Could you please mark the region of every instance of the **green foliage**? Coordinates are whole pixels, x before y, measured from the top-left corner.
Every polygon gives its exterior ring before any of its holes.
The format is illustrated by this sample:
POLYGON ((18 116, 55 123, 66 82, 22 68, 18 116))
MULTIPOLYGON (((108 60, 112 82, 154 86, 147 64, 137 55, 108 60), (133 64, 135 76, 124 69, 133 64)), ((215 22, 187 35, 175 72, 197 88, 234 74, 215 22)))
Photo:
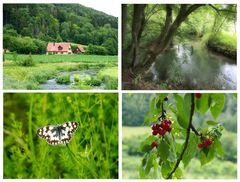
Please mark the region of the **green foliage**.
POLYGON ((87 52, 87 54, 98 55, 107 55, 108 52, 106 48, 102 46, 100 46, 89 44, 87 50, 86 54, 87 52))
POLYGON ((23 5, 13 4, 4 4, 3 9, 3 16, 9 18, 4 18, 3 25, 3 47, 12 51, 16 51, 19 53, 24 53, 28 54, 29 52, 36 53, 45 53, 46 47, 46 42, 72 42, 85 45, 91 44, 95 45, 102 46, 107 50, 106 54, 115 55, 117 54, 117 46, 118 36, 117 29, 118 27, 117 18, 81 5, 77 4, 27 4, 23 5))
POLYGON ((61 74, 63 75, 59 75, 56 79, 56 82, 60 84, 69 84, 70 82, 70 74, 61 74))
POLYGON ((26 94, 18 93, 16 94, 4 94, 4 151, 3 157, 4 167, 3 171, 4 178, 10 179, 15 178, 43 178, 54 179, 65 178, 72 179, 80 178, 84 179, 95 178, 101 178, 108 179, 118 178, 118 94, 61 94, 57 93, 53 94, 26 94), (42 139, 36 136, 36 132, 38 128, 48 125, 63 124, 66 121, 75 121, 79 122, 79 127, 69 144, 68 147, 63 145, 57 146, 52 146, 42 139))
POLYGON ((24 67, 34 66, 34 61, 30 52, 29 56, 24 59, 20 59, 16 61, 16 64, 20 66, 26 66, 24 67))

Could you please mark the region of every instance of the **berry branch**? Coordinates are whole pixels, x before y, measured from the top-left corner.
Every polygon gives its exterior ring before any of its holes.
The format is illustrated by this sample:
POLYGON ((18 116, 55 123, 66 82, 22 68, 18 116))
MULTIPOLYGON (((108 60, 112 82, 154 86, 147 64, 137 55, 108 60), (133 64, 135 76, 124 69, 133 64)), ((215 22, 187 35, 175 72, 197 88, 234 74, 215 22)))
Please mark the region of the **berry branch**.
POLYGON ((194 94, 191 94, 191 108, 190 112, 189 121, 188 127, 186 131, 187 133, 183 149, 181 153, 178 158, 174 168, 173 169, 169 174, 167 177, 167 179, 171 179, 173 174, 174 174, 178 167, 180 163, 187 148, 189 140, 190 134, 190 130, 192 129, 194 131, 198 131, 193 127, 192 122, 192 120, 194 112, 195 103, 194 102, 194 94))

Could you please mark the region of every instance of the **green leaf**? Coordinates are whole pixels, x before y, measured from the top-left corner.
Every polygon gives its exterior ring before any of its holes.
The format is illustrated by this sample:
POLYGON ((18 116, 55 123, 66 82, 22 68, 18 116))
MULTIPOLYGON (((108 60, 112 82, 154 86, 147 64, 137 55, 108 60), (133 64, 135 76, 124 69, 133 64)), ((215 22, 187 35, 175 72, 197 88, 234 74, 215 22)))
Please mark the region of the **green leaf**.
POLYGON ((187 121, 187 125, 188 125, 188 121, 190 116, 191 106, 191 98, 192 98, 191 94, 188 93, 184 95, 184 100, 183 105, 185 113, 186 117, 185 115, 187 121))
POLYGON ((208 98, 209 100, 209 94, 204 93, 204 95, 203 93, 200 99, 196 99, 196 107, 198 111, 202 114, 204 114, 208 111, 209 107, 208 98))
POLYGON ((158 175, 159 177, 158 172, 158 164, 157 155, 155 152, 153 155, 153 161, 152 162, 154 171, 153 172, 153 177, 154 179, 158 179, 158 175))
POLYGON ((169 173, 171 172, 172 168, 169 161, 165 161, 165 163, 164 161, 161 167, 161 171, 162 177, 166 179, 169 173))
POLYGON ((219 157, 221 157, 223 160, 224 156, 224 149, 221 142, 219 140, 215 140, 213 145, 215 146, 215 149, 219 157))
POLYGON ((195 157, 197 150, 197 145, 199 140, 197 136, 193 134, 190 134, 189 143, 185 152, 183 156, 182 163, 183 161, 184 167, 185 169, 189 163, 191 160, 191 159, 195 157))
POLYGON ((152 142, 157 140, 156 139, 155 137, 151 135, 151 136, 148 137, 148 138, 141 142, 140 147, 140 151, 145 153, 151 151, 152 150, 151 145, 152 142))
POLYGON ((205 122, 209 125, 217 125, 218 123, 218 122, 211 120, 209 120, 205 122))
POLYGON ((168 159, 169 151, 169 145, 164 141, 163 141, 159 144, 158 148, 158 152, 160 156, 160 158, 162 161, 166 161, 168 159))
POLYGON ((181 179, 183 177, 183 173, 180 167, 178 167, 174 174, 174 177, 178 179, 181 179))
POLYGON ((148 175, 150 171, 153 166, 153 160, 155 159, 154 156, 154 152, 149 152, 151 153, 146 153, 143 159, 142 160, 142 161, 139 168, 139 172, 140 178, 141 178, 145 179, 148 175))
POLYGON ((176 155, 176 148, 175 144, 176 144, 174 141, 172 134, 166 134, 165 137, 166 142, 169 144, 169 151, 168 160, 172 162, 173 162, 175 161, 177 156, 176 155))
POLYGON ((214 159, 215 155, 215 147, 212 145, 207 148, 201 150, 199 155, 199 159, 201 163, 202 166, 208 163, 214 159))
POLYGON ((187 97, 183 99, 180 95, 176 94, 174 94, 174 97, 176 101, 177 113, 177 121, 181 127, 185 128, 186 129, 188 125, 188 119, 190 119, 186 116, 188 116, 190 111, 186 111, 186 109, 189 107, 188 104, 189 103, 184 103, 184 99, 185 100, 188 102, 188 95, 187 97), (186 104, 186 106, 184 105, 186 104))
POLYGON ((210 107, 211 105, 210 110, 212 115, 215 119, 219 116, 223 109, 224 108, 225 98, 224 94, 211 94, 210 103, 210 107))

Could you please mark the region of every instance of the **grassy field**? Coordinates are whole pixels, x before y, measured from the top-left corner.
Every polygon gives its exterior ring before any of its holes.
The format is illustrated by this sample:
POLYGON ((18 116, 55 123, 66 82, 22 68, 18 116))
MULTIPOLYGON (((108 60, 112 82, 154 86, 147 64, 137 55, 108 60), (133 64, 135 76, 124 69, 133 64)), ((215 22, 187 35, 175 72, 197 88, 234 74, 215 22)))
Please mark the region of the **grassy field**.
POLYGON ((37 178, 60 179, 58 178, 79 179, 96 179, 100 178, 109 179, 114 179, 118 178, 118 94, 65 94, 59 93, 45 94, 34 94, 16 93, 14 94, 4 94, 4 136, 3 175, 5 179, 21 178, 28 179, 37 178), (36 133, 38 128, 48 125, 61 124, 67 121, 78 121, 79 127, 72 138, 68 146, 64 145, 54 146, 50 145, 43 139, 38 137, 36 133))
MULTIPOLYGON (((123 169, 122 173, 123 175, 123 179, 139 179, 138 169, 140 162, 142 158, 141 153, 138 153, 139 149, 140 142, 147 136, 151 134, 151 129, 147 127, 123 127, 122 133, 123 139, 123 148, 122 157, 123 165, 122 163, 123 169)), ((188 167, 184 171, 184 178, 187 179, 237 179, 237 164, 233 162, 225 160, 215 159, 210 163, 202 167, 201 167, 200 163, 198 159, 193 159, 190 163, 188 167)), ((223 143, 226 137, 226 136, 230 137, 235 145, 232 145, 232 147, 235 147, 235 154, 236 156, 236 144, 237 140, 236 137, 236 133, 233 133, 225 131, 223 134, 223 143)), ((226 145, 225 149, 225 153, 229 152, 229 149, 226 145)), ((149 177, 151 179, 151 172, 149 177)))
MULTIPOLYGON (((118 77, 117 56, 102 56, 80 55, 32 55, 35 64, 29 67, 17 65, 13 60, 12 62, 13 56, 12 54, 6 54, 5 57, 6 60, 3 65, 4 71, 3 77, 4 89, 40 89, 42 88, 38 85, 50 79, 53 79, 57 77, 58 73, 63 72, 79 71, 89 69, 97 69, 101 70, 98 76, 100 77, 107 87, 107 89, 117 89, 118 84, 118 77)), ((29 55, 18 55, 16 59, 20 60, 25 58, 29 55)))
MULTIPOLYGON (((35 62, 40 63, 44 63, 67 62, 98 62, 96 63, 103 62, 117 62, 117 56, 113 56, 95 55, 82 55, 78 54, 64 55, 48 55, 42 54, 44 55, 32 55, 32 59, 33 58, 35 62)), ((5 60, 13 60, 13 54, 5 54, 5 60)), ((27 55, 22 55, 20 54, 16 57, 21 60, 29 56, 27 55)))

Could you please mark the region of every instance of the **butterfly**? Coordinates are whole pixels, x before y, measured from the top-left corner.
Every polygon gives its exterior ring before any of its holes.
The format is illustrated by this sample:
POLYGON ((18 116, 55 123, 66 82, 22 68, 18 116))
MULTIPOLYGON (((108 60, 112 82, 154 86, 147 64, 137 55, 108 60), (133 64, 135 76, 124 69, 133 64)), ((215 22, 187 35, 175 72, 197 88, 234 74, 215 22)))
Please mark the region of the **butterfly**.
POLYGON ((40 137, 45 139, 48 144, 53 145, 63 144, 67 144, 69 143, 71 138, 72 138, 73 133, 77 130, 79 124, 77 122, 71 121, 69 121, 62 124, 57 125, 53 126, 46 126, 38 129, 37 131, 37 135, 40 137))

